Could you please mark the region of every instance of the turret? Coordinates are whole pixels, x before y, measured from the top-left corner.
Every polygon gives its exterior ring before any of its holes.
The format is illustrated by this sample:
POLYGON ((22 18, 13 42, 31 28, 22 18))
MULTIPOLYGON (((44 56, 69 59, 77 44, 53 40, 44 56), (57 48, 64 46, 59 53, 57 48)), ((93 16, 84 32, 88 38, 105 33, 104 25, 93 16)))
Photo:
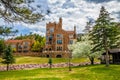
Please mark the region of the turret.
POLYGON ((76 34, 76 26, 74 26, 74 31, 76 34))
POLYGON ((76 26, 74 26, 74 38, 76 38, 76 26))
POLYGON ((59 21, 59 29, 62 29, 62 18, 60 16, 59 21))
POLYGON ((59 22, 62 26, 62 18, 60 16, 59 21, 59 22))

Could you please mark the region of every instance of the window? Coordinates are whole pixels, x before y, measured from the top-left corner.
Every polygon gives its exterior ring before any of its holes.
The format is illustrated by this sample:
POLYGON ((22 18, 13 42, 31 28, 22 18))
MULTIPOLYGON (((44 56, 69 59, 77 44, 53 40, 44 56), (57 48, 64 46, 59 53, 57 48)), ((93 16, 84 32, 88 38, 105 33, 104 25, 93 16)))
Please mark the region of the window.
POLYGON ((25 45, 24 48, 25 49, 27 49, 29 47, 25 45))
POLYGON ((12 48, 16 48, 16 45, 14 44, 11 45, 12 48))
POLYGON ((62 44, 62 40, 57 40, 57 44, 62 44))
POLYGON ((52 33, 49 37, 49 41, 52 41, 53 37, 52 33))
POLYGON ((57 34, 57 38, 62 38, 64 36, 61 34, 57 34))
POLYGON ((48 36, 46 36, 46 41, 48 41, 48 36))
POLYGON ((23 42, 23 44, 27 46, 28 44, 29 46, 29 42, 23 42))
POLYGON ((49 33, 49 29, 47 29, 47 33, 49 33))
POLYGON ((70 39, 69 44, 73 44, 73 40, 71 40, 70 39))
POLYGON ((54 28, 50 28, 50 33, 54 32, 54 28))
POLYGON ((49 44, 49 42, 46 42, 46 44, 49 44))
POLYGON ((57 51, 62 51, 62 47, 58 46, 57 49, 57 51))
POLYGON ((20 45, 18 45, 18 49, 22 49, 22 46, 20 45))
POLYGON ((70 33, 69 38, 73 38, 73 35, 71 34, 70 33))
POLYGON ((26 49, 27 49, 30 43, 28 42, 23 42, 23 48, 26 49))

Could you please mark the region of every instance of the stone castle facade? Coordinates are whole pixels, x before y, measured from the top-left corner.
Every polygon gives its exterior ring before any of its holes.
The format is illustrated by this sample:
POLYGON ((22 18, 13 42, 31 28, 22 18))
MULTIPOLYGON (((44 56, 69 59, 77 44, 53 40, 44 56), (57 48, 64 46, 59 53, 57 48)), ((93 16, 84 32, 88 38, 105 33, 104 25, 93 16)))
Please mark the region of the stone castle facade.
POLYGON ((52 23, 50 22, 46 24, 46 43, 45 47, 44 52, 45 53, 47 57, 65 57, 69 56, 69 52, 68 47, 69 44, 73 44, 73 43, 76 39, 76 28, 75 26, 73 31, 67 31, 62 29, 62 18, 59 18, 59 22, 58 23, 54 22, 52 23))

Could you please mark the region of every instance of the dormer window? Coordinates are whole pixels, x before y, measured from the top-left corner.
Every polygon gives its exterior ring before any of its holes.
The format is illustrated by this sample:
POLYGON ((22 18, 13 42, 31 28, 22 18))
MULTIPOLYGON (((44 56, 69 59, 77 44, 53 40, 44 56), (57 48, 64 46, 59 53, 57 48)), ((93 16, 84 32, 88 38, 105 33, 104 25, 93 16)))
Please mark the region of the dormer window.
POLYGON ((70 33, 69 38, 73 38, 73 35, 71 34, 70 33))

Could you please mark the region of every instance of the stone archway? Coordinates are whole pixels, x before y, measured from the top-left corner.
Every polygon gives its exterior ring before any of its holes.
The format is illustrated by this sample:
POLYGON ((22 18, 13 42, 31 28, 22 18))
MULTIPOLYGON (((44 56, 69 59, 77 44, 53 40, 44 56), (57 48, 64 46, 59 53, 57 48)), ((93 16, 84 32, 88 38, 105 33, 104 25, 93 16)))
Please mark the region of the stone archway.
POLYGON ((56 58, 62 58, 62 55, 56 55, 56 58))
POLYGON ((47 55, 45 56, 48 58, 51 56, 47 55))

